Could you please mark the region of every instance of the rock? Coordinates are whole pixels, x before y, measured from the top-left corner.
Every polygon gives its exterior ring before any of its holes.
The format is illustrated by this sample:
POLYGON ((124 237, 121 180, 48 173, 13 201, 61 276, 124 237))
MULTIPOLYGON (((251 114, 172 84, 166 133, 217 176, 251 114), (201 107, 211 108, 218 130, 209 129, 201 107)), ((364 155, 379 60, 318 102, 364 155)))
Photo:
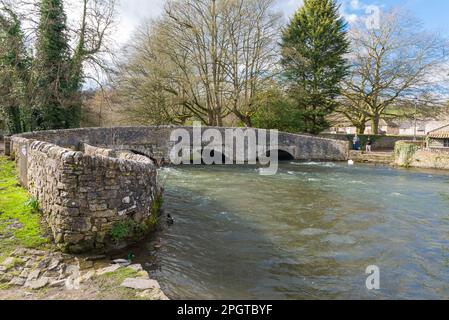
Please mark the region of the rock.
POLYGON ((79 290, 80 288, 81 279, 79 277, 75 277, 77 278, 71 276, 65 280, 65 288, 68 290, 79 290))
POLYGON ((49 267, 48 268, 49 271, 53 271, 54 270, 59 266, 60 260, 59 260, 55 258, 53 258, 50 263, 49 267))
POLYGON ((136 264, 128 266, 128 268, 133 270, 137 272, 143 271, 143 267, 139 264, 136 264))
POLYGON ((0 283, 6 283, 10 282, 13 278, 13 276, 9 274, 5 274, 1 276, 0 277, 0 283))
POLYGON ((117 259, 112 261, 113 264, 118 264, 124 267, 126 267, 131 265, 131 262, 129 260, 121 259, 117 259))
POLYGON ((122 268, 122 266, 118 264, 116 264, 96 271, 97 276, 98 275, 102 275, 107 273, 111 273, 116 271, 121 268, 122 268))
POLYGON ((47 286, 49 282, 49 278, 45 277, 40 278, 40 279, 32 281, 27 281, 27 284, 26 282, 25 286, 30 288, 33 290, 38 290, 47 286))
POLYGON ((136 296, 142 298, 152 300, 169 300, 169 299, 162 291, 158 289, 159 290, 146 290, 142 292, 137 293, 136 296))
POLYGON ((125 279, 121 285, 123 287, 129 288, 137 290, 159 289, 160 289, 160 286, 158 282, 154 280, 127 278, 129 279, 125 279))
POLYGON ((0 272, 5 272, 7 269, 5 266, 0 265, 0 272))
POLYGON ((15 277, 9 282, 9 285, 19 286, 23 286, 25 284, 26 280, 25 278, 15 277))
POLYGON ((26 255, 27 251, 27 250, 23 248, 19 248, 15 250, 12 254, 12 256, 13 256, 17 257, 26 255))
POLYGON ((23 229, 24 225, 18 221, 15 221, 13 222, 6 227, 7 230, 18 230, 23 229))
POLYGON ((30 281, 37 280, 41 272, 41 270, 39 269, 35 269, 37 270, 33 270, 29 275, 27 279, 27 281, 30 281))
POLYGON ((49 287, 55 288, 56 287, 61 287, 65 286, 66 281, 65 279, 59 280, 55 279, 51 279, 49 282, 49 287))
POLYGON ((29 275, 29 273, 27 269, 24 269, 19 276, 19 277, 27 279, 29 275))
POLYGON ((80 264, 80 270, 92 269, 94 266, 94 262, 92 261, 82 261, 80 264))
POLYGON ((32 259, 31 259, 27 261, 25 265, 26 268, 30 268, 34 266, 35 265, 35 261, 32 259))
POLYGON ((43 277, 54 278, 58 278, 60 274, 57 270, 53 270, 51 271, 47 271, 42 274, 43 277))
POLYGON ((81 280, 80 282, 82 283, 88 281, 94 277, 95 275, 95 271, 90 271, 86 273, 87 274, 82 275, 80 280, 81 280))
POLYGON ((87 261, 96 261, 101 260, 106 258, 106 255, 96 255, 88 257, 84 260, 87 261))
POLYGON ((12 266, 15 262, 15 258, 11 257, 7 257, 9 258, 6 258, 2 264, 4 266, 8 268, 8 267, 12 266))
POLYGON ((44 256, 48 254, 48 252, 34 249, 29 249, 28 251, 27 249, 27 254, 34 256, 44 256))
POLYGON ((65 268, 65 274, 70 275, 78 275, 79 273, 79 267, 75 265, 67 265, 65 268))
POLYGON ((38 264, 38 268, 40 269, 44 269, 47 268, 51 260, 49 257, 44 258, 42 261, 41 260, 38 264))

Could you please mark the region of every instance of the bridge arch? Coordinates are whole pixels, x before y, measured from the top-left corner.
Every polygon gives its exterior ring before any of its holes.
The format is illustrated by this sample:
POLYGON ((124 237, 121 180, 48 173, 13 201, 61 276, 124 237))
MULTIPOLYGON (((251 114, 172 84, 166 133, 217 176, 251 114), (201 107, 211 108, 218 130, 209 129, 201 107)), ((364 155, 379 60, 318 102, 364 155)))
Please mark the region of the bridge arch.
POLYGON ((277 151, 278 157, 278 161, 291 161, 295 160, 295 156, 289 151, 282 149, 275 149, 268 151, 266 154, 267 157, 270 157, 273 152, 276 151, 277 151))

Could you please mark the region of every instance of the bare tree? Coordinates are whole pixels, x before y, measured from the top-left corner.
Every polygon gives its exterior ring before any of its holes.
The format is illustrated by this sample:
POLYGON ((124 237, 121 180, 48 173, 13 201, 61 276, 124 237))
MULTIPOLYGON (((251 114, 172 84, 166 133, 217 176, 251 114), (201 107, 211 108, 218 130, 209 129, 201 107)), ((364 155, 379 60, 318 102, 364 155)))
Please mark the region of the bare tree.
POLYGON ((118 98, 125 107, 126 118, 133 123, 148 124, 182 124, 193 115, 200 119, 203 114, 203 110, 196 106, 191 100, 186 98, 186 90, 194 91, 195 84, 190 78, 186 79, 184 71, 176 66, 166 54, 161 49, 164 45, 165 41, 160 30, 163 26, 162 21, 158 20, 141 26, 137 33, 124 50, 124 60, 118 66, 114 83, 118 98))
POLYGON ((152 22, 146 34, 137 39, 137 43, 132 46, 133 53, 125 67, 121 69, 119 80, 126 80, 125 85, 138 86, 128 93, 142 97, 139 101, 144 102, 141 108, 136 108, 136 114, 145 109, 152 109, 156 115, 153 120, 163 115, 164 121, 184 121, 192 116, 209 125, 222 125, 224 117, 233 113, 246 125, 251 125, 252 104, 256 91, 260 89, 265 79, 272 78, 276 53, 276 39, 279 29, 279 16, 272 13, 273 0, 172 0, 167 2, 164 15, 160 20, 152 22), (144 94, 141 89, 144 83, 147 90, 144 94), (147 45, 138 44, 143 40, 147 45), (146 98, 152 96, 151 102, 146 98))
POLYGON ((379 130, 379 121, 383 118, 393 118, 403 116, 404 107, 409 115, 417 97, 423 110, 425 106, 437 106, 436 101, 439 85, 447 79, 437 76, 439 68, 448 61, 447 41, 442 40, 438 35, 426 33, 419 22, 410 17, 408 13, 395 9, 382 15, 380 29, 369 29, 363 24, 356 25, 350 32, 352 43, 352 52, 349 58, 352 64, 351 73, 344 84, 342 94, 342 103, 339 111, 358 127, 360 132, 364 129, 365 124, 369 119, 372 123, 373 133, 377 134, 379 130))
POLYGON ((258 92, 265 88, 276 72, 279 53, 277 42, 280 32, 280 15, 271 11, 273 0, 268 0, 257 1, 250 0, 233 2, 233 10, 226 17, 226 27, 228 31, 230 40, 224 63, 227 77, 230 83, 229 94, 231 98, 230 109, 246 126, 252 126, 251 118, 255 111, 255 99, 258 92))
MULTIPOLYGON (((72 70, 75 76, 80 76, 84 80, 90 80, 99 84, 106 73, 111 72, 111 64, 114 52, 112 37, 111 37, 116 25, 116 14, 117 0, 75 0, 64 2, 66 12, 70 11, 71 18, 68 34, 72 57, 72 70)), ((0 5, 16 8, 16 12, 22 24, 26 42, 29 48, 33 48, 38 32, 38 28, 40 19, 39 14, 40 0, 0 0, 0 5)))

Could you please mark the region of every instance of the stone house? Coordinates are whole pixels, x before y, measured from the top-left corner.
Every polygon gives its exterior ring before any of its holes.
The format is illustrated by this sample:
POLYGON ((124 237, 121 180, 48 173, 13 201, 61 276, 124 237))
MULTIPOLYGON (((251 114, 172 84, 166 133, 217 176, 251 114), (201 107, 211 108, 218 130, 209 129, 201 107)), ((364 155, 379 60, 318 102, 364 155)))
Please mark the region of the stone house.
MULTIPOLYGON (((416 126, 416 136, 425 138, 427 134, 448 124, 449 120, 444 121, 436 120, 429 120, 431 119, 414 122, 413 120, 399 120, 393 121, 385 120, 381 120, 379 124, 379 130, 382 135, 414 137, 415 133, 415 124, 416 126)), ((343 134, 352 135, 356 133, 356 128, 350 124, 342 121, 339 125, 335 125, 330 129, 328 133, 335 134, 343 134)), ((368 135, 372 134, 371 122, 367 122, 364 134, 368 135)))
MULTIPOLYGON (((349 123, 344 122, 330 128, 328 133, 335 134, 343 134, 354 135, 357 131, 356 127, 349 123)), ((391 121, 387 121, 382 119, 379 124, 379 130, 381 134, 388 135, 399 135, 399 126, 395 123, 391 121)), ((364 134, 368 135, 372 133, 372 126, 371 122, 366 122, 366 128, 364 134)))
POLYGON ((427 135, 428 139, 427 145, 430 149, 434 150, 449 151, 449 124, 442 127, 436 129, 432 131, 427 135))

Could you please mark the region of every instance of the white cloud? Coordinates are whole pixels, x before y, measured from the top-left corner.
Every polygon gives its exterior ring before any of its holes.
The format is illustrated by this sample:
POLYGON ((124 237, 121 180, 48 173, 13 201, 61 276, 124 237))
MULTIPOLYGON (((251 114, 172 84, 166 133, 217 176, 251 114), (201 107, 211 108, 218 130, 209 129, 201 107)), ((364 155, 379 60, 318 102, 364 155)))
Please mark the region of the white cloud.
POLYGON ((345 19, 350 23, 356 23, 359 18, 360 17, 356 14, 348 14, 344 15, 345 19))
POLYGON ((154 18, 161 14, 165 1, 166 0, 121 0, 118 10, 119 14, 119 26, 117 31, 116 40, 120 43, 122 43, 129 39, 131 35, 134 31, 141 23, 147 19, 154 18))
POLYGON ((275 8, 283 12, 286 18, 287 17, 288 18, 292 16, 296 10, 302 6, 304 1, 302 0, 278 0, 275 8))
MULTIPOLYGON (((165 0, 119 0, 117 7, 117 24, 113 33, 114 41, 120 44, 122 44, 129 40, 136 28, 144 21, 148 19, 157 17, 162 12, 165 0)), ((81 13, 80 1, 66 1, 65 5, 68 18, 71 23, 78 23, 81 13)))
POLYGON ((360 9, 360 4, 359 0, 351 0, 351 7, 356 10, 359 9, 360 9))

